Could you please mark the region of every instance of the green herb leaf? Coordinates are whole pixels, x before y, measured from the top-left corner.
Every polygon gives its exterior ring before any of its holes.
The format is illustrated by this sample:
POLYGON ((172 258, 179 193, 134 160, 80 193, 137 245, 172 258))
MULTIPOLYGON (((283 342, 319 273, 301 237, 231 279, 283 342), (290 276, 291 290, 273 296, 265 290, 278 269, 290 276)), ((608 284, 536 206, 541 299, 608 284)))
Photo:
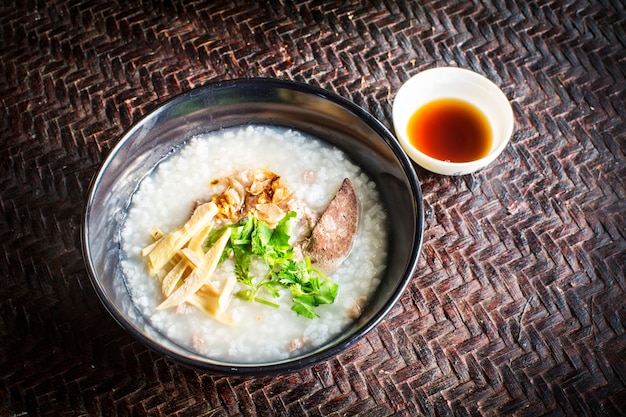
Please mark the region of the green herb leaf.
POLYGON ((330 304, 334 303, 338 289, 338 284, 330 281, 324 281, 320 283, 319 293, 316 297, 316 302, 318 305, 325 304, 330 304))
POLYGON ((271 241, 270 244, 279 251, 284 252, 291 251, 292 247, 289 242, 291 237, 290 234, 291 224, 291 220, 296 217, 296 212, 292 211, 287 213, 276 226, 271 237, 271 241))
POLYGON ((266 252, 273 249, 269 244, 271 238, 273 233, 273 229, 268 226, 265 222, 255 220, 256 226, 252 233, 252 251, 255 255, 263 257, 266 252))
POLYGON ((312 319, 320 317, 315 311, 312 305, 302 301, 298 299, 294 299, 294 303, 290 309, 295 312, 299 315, 303 316, 307 318, 312 319))
MULTIPOLYGON (((293 211, 286 214, 274 228, 250 215, 235 225, 231 225, 231 237, 222 254, 221 261, 233 256, 235 275, 240 283, 251 288, 240 291, 235 295, 244 300, 257 302, 274 307, 278 305, 256 295, 263 290, 270 296, 276 298, 280 297, 280 290, 287 290, 291 292, 293 304, 291 309, 299 315, 312 319, 318 317, 315 307, 324 304, 332 304, 336 297, 338 285, 329 280, 322 272, 312 266, 309 257, 304 261, 293 260, 294 251, 290 241, 291 220, 297 216, 293 211), (254 258, 262 259, 269 272, 259 280, 250 274, 250 267, 254 258)), ((223 234, 223 228, 211 233, 208 240, 210 246, 223 234)))

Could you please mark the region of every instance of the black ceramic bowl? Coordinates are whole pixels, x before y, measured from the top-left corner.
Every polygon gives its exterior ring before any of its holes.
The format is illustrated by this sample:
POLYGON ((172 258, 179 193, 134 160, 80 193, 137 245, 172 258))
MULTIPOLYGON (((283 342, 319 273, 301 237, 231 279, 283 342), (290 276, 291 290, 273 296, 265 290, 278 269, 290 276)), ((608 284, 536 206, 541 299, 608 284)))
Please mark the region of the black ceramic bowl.
POLYGON ((420 185, 410 161, 391 133, 377 120, 358 106, 335 94, 306 84, 271 79, 242 79, 215 83, 186 92, 166 102, 142 119, 125 134, 103 163, 91 186, 86 206, 82 235, 84 258, 94 287, 103 304, 116 321, 133 336, 153 350, 180 363, 211 372, 234 375, 256 375, 290 372, 309 366, 337 354, 352 345, 381 321, 401 296, 414 272, 421 246, 423 231, 423 206, 420 185), (198 355, 162 337, 133 306, 120 269, 120 231, 125 212, 138 183, 163 158, 192 136, 217 130, 247 124, 261 124, 292 128, 312 135, 342 150, 375 181, 388 214, 390 236, 388 263, 380 284, 359 318, 339 336, 311 352, 285 360, 255 364, 220 361, 198 355))

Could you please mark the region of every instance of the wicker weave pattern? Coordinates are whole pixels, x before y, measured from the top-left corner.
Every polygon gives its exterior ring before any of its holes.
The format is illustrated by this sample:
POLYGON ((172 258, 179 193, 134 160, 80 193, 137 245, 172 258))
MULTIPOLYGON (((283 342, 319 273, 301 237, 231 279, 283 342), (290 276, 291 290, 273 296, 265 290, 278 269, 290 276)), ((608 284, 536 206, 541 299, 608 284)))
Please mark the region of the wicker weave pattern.
POLYGON ((508 1, 336 2, 154 1, 7 1, 0 2, 0 243, 3 255, 0 271, 0 415, 219 416, 242 415, 417 415, 626 416, 626 186, 626 33, 626 11, 621 0, 508 1), (263 378, 228 378, 200 373, 167 361, 131 339, 111 320, 91 289, 81 257, 79 237, 82 208, 90 178, 124 130, 163 99, 208 82, 238 77, 276 77, 307 82, 333 91, 359 104, 390 128, 393 96, 404 80, 423 69, 446 65, 467 67, 485 75, 501 87, 514 106, 517 127, 511 144, 494 164, 474 175, 450 178, 419 170, 426 207, 426 234, 418 270, 408 290, 388 318, 357 345, 337 357, 299 373, 263 378))

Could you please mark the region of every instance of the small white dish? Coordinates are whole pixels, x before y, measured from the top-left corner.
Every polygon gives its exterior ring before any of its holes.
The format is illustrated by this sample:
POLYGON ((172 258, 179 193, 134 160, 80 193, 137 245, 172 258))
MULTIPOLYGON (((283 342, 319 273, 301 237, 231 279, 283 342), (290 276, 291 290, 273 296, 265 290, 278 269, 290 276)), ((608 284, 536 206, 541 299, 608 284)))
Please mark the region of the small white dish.
POLYGON ((469 70, 453 67, 440 67, 421 72, 409 79, 399 90, 393 102, 392 115, 396 136, 404 150, 415 163, 432 172, 445 175, 463 175, 471 173, 483 168, 495 160, 508 144, 513 132, 514 120, 512 108, 510 103, 504 94, 493 82, 481 75, 469 70), (490 151, 482 158, 468 162, 453 162, 436 159, 421 152, 410 142, 407 129, 409 121, 414 113, 422 106, 434 100, 451 98, 465 101, 477 107, 488 119, 492 132, 492 143, 490 151))

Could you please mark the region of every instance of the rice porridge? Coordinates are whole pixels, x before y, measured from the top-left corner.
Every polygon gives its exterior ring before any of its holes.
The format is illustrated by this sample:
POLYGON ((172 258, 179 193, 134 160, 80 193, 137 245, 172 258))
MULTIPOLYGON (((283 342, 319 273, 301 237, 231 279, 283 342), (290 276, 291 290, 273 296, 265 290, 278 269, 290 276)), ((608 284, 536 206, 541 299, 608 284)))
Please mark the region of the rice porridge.
MULTIPOLYGON (((156 330, 175 343, 206 357, 230 363, 266 363, 288 358, 316 348, 340 334, 355 318, 354 310, 375 291, 385 268, 387 249, 386 215, 374 182, 341 151, 299 131, 261 125, 232 128, 195 137, 157 165, 140 183, 131 200, 121 231, 121 264, 126 286, 134 305, 156 330), (150 275, 141 250, 154 242, 149 232, 155 225, 166 233, 181 226, 188 219, 198 200, 209 198, 211 181, 251 168, 268 169, 280 176, 296 198, 317 214, 324 211, 345 178, 349 178, 358 197, 359 213, 358 229, 348 256, 328 278, 339 286, 334 303, 317 306, 318 319, 298 316, 291 308, 292 296, 287 290, 271 300, 278 308, 233 297, 228 306, 229 324, 216 320, 194 306, 185 303, 178 308, 156 309, 164 300, 159 280, 150 275)), ((215 274, 232 275, 232 266, 225 262, 218 265, 215 274)), ((243 284, 237 282, 235 292, 243 284)))

